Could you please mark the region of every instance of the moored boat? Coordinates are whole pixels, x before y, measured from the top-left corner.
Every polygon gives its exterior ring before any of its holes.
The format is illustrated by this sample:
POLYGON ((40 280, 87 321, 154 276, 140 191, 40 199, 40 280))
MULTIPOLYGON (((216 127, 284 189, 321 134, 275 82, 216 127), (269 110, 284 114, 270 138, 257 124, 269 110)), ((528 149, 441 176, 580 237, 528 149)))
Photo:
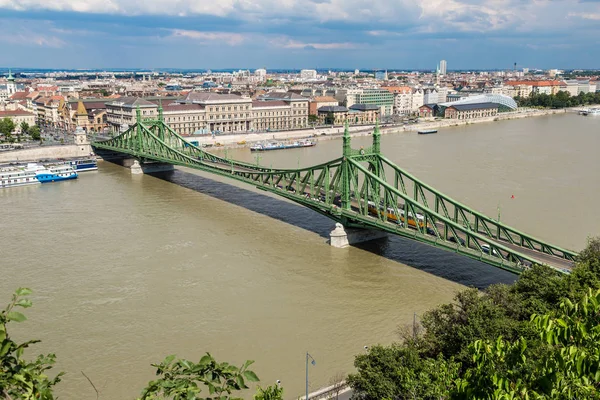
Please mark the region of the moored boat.
POLYGON ((46 183, 74 179, 78 177, 78 174, 72 166, 63 164, 58 164, 52 165, 53 164, 45 166, 41 165, 37 168, 36 173, 36 178, 42 183, 46 183))
POLYGON ((57 164, 43 165, 35 163, 29 163, 25 166, 13 166, 0 168, 0 188, 4 188, 60 181, 74 179, 78 176, 74 168, 69 165, 61 164, 57 164))
POLYGON ((85 158, 67 161, 66 164, 71 166, 75 171, 80 172, 90 171, 98 169, 97 165, 97 161, 95 157, 88 157, 90 158, 85 158))
POLYGON ((418 134, 434 134, 438 132, 438 131, 434 129, 429 129, 431 130, 420 130, 419 129, 418 134))
POLYGON ((312 147, 316 145, 316 141, 308 140, 300 140, 289 143, 275 142, 260 143, 253 145, 250 148, 251 151, 265 151, 286 149, 312 147))

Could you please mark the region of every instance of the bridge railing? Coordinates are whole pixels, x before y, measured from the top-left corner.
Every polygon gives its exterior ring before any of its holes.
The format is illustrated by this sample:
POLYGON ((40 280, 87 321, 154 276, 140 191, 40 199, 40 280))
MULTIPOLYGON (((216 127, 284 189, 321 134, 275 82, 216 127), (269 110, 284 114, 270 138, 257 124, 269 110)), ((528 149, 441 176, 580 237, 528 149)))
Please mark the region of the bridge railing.
MULTIPOLYGON (((334 399, 338 395, 345 393, 351 390, 350 386, 344 381, 343 381, 336 384, 322 388, 314 392, 308 394, 308 399, 311 400, 334 399)), ((299 396, 297 400, 302 400, 306 399, 306 396, 299 396)))

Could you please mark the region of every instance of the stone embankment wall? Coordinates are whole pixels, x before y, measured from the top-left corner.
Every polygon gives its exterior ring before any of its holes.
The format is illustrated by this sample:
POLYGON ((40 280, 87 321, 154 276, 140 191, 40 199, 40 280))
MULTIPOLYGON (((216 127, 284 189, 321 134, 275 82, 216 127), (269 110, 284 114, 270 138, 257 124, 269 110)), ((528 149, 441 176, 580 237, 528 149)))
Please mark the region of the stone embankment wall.
MULTIPOLYGON (((221 135, 213 137, 209 136, 185 137, 189 141, 196 141, 200 144, 219 144, 228 148, 245 147, 253 143, 272 140, 287 140, 305 138, 313 136, 318 140, 326 140, 339 137, 344 131, 344 127, 336 127, 332 128, 322 128, 285 131, 266 133, 255 133, 228 135, 221 135), (247 142, 242 144, 239 142, 247 142)), ((443 119, 428 121, 422 121, 416 124, 386 126, 381 129, 382 134, 398 132, 407 132, 456 126, 467 125, 505 120, 525 118, 539 116, 565 113, 568 110, 564 109, 551 110, 530 109, 514 112, 502 113, 492 117, 488 117, 466 120, 457 120, 443 119)), ((350 132, 352 136, 363 136, 372 133, 374 125, 364 125, 360 126, 350 127, 350 132)))
POLYGON ((71 158, 82 157, 89 156, 92 152, 91 146, 86 144, 87 145, 70 145, 48 146, 43 146, 20 150, 0 152, 0 163, 36 161, 46 159, 71 158))

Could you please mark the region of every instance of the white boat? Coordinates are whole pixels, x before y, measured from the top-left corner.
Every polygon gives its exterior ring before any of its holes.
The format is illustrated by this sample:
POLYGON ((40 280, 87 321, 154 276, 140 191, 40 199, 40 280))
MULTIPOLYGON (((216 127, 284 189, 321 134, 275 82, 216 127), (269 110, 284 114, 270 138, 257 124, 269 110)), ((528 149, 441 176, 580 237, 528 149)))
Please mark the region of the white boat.
POLYGON ((67 165, 69 165, 78 172, 92 171, 98 169, 97 165, 97 161, 95 157, 86 158, 71 160, 66 162, 67 165))
POLYGON ((64 164, 54 165, 43 165, 35 163, 29 163, 24 166, 12 166, 0 168, 0 188, 4 188, 60 181, 65 180, 74 179, 78 176, 73 167, 64 164))
POLYGON ((600 116, 600 108, 590 108, 589 110, 588 108, 586 115, 591 116, 600 116))
POLYGON ((4 188, 18 186, 32 185, 41 183, 36 177, 36 172, 39 164, 29 164, 24 167, 6 167, 0 168, 0 188, 4 188))

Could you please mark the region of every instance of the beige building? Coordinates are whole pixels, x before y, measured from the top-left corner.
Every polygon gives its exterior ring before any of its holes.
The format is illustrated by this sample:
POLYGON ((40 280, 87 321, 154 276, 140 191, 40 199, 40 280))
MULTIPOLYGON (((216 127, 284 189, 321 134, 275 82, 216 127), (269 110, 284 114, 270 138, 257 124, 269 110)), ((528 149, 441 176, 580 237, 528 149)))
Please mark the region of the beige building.
POLYGON ((327 106, 335 106, 339 105, 338 101, 334 97, 328 96, 316 96, 309 100, 309 115, 318 115, 317 111, 320 107, 327 106))
POLYGON ((308 126, 309 104, 309 99, 293 92, 270 92, 259 97, 258 99, 262 101, 282 101, 288 104, 291 110, 290 112, 288 125, 290 129, 303 128, 308 126))
POLYGON ((15 110, 0 111, 0 119, 8 118, 12 120, 15 125, 15 131, 20 133, 21 129, 20 124, 25 121, 30 127, 36 124, 35 116, 33 113, 23 110, 18 109, 15 110))
POLYGON ((220 94, 204 92, 190 92, 180 102, 186 104, 195 104, 204 106, 206 126, 209 132, 221 133, 246 132, 252 128, 252 99, 230 94, 220 94))
POLYGON ((130 126, 134 124, 137 118, 136 113, 137 108, 139 107, 142 120, 143 119, 156 119, 158 112, 158 105, 149 101, 135 97, 122 97, 106 103, 106 118, 108 127, 114 132, 120 132, 124 131, 130 126))
POLYGON ((163 107, 163 116, 165 123, 180 135, 191 135, 197 133, 209 133, 207 125, 205 106, 198 104, 182 104, 172 103, 161 106, 163 107))
POLYGON ((291 129, 292 114, 293 110, 291 105, 283 101, 274 100, 276 101, 252 101, 253 129, 257 131, 291 129))
POLYGON ((494 103, 480 103, 476 104, 468 104, 452 105, 446 108, 444 114, 445 118, 454 119, 458 119, 462 120, 467 119, 496 116, 498 112, 498 104, 494 103))

